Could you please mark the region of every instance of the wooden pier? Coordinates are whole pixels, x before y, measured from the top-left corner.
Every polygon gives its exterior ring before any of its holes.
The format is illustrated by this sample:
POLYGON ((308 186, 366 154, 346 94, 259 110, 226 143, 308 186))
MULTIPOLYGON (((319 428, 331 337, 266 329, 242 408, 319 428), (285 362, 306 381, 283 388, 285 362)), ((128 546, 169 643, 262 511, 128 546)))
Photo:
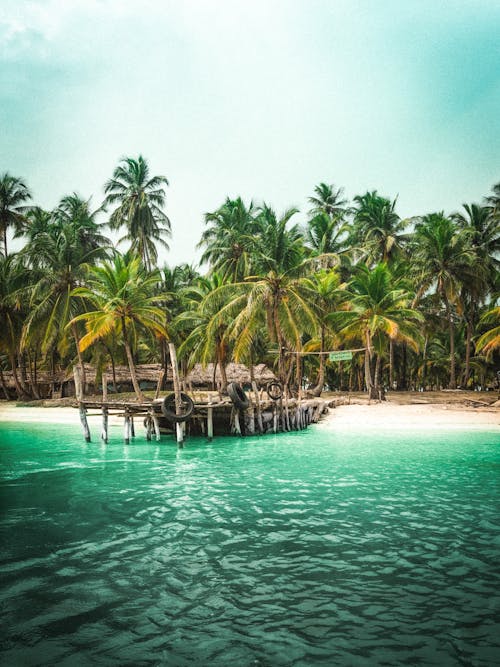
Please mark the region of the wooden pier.
MULTIPOLYGON (((146 402, 123 401, 116 398, 109 400, 104 389, 102 399, 82 397, 78 369, 75 369, 78 407, 85 441, 90 442, 91 436, 87 414, 100 414, 102 419, 101 438, 106 443, 109 437, 109 417, 123 418, 123 440, 128 444, 136 435, 136 429, 143 430, 146 439, 160 441, 162 435, 173 436, 180 447, 188 436, 204 436, 210 441, 217 436, 235 435, 240 436, 299 431, 316 422, 328 411, 328 401, 320 398, 270 398, 265 389, 258 390, 256 385, 252 391, 244 392, 240 385, 237 389, 236 401, 230 396, 221 398, 217 392, 194 392, 187 394, 179 391, 179 406, 176 405, 175 392, 146 402)), ((236 389, 229 386, 230 391, 236 389)))
POLYGON ((146 402, 128 402, 116 400, 108 401, 107 377, 105 372, 102 379, 102 400, 85 399, 81 368, 74 366, 75 391, 85 440, 89 442, 91 438, 87 417, 88 410, 99 410, 102 417, 101 439, 108 443, 109 431, 108 427, 110 414, 123 418, 123 440, 128 444, 135 435, 136 420, 143 423, 147 440, 151 440, 154 432, 155 441, 160 441, 162 433, 175 434, 177 445, 181 448, 187 435, 205 436, 210 442, 216 435, 248 435, 296 431, 304 429, 310 424, 319 421, 321 415, 328 411, 328 402, 319 398, 313 398, 291 397, 277 380, 273 380, 259 391, 256 381, 252 381, 252 390, 246 393, 239 382, 229 382, 225 397, 221 392, 203 392, 203 398, 193 392, 183 392, 174 344, 168 343, 173 375, 173 392, 162 398, 159 396, 163 380, 163 373, 159 374, 154 400, 146 402))

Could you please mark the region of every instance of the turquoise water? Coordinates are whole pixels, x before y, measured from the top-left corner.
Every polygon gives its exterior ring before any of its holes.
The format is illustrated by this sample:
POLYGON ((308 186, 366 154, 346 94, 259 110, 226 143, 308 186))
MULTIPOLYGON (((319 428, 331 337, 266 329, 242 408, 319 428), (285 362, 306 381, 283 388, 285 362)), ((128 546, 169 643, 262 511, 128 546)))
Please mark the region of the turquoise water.
POLYGON ((212 443, 193 439, 180 451, 171 440, 152 444, 139 437, 129 447, 122 444, 120 429, 107 447, 96 441, 86 445, 78 429, 66 426, 17 427, 0 424, 1 478, 1 616, 3 631, 0 658, 3 665, 229 665, 234 666, 329 665, 494 665, 500 662, 500 443, 498 433, 438 433, 409 436, 333 433, 320 426, 304 432, 257 438, 218 438, 212 443))

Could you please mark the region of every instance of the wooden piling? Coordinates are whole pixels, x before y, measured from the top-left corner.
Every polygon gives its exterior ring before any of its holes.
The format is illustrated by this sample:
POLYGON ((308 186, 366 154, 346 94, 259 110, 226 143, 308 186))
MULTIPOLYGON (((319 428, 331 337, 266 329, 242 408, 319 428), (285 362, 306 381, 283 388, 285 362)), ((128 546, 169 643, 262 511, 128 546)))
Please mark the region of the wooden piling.
POLYGON ((209 403, 209 406, 207 410, 207 432, 208 440, 212 442, 213 436, 213 409, 209 403))
POLYGON ((262 417, 261 405, 260 398, 256 382, 254 380, 252 383, 252 387, 255 399, 256 408, 257 416, 257 421, 259 432, 262 434, 264 431, 262 417))
POLYGON ((124 441, 126 445, 130 445, 130 435, 131 437, 130 428, 130 416, 128 412, 128 411, 125 412, 124 421, 124 441))
POLYGON ((158 443, 161 439, 161 436, 158 418, 157 418, 154 414, 152 418, 153 419, 153 423, 155 434, 156 440, 158 443))
POLYGON ((86 414, 86 409, 84 405, 80 404, 79 408, 80 420, 82 425, 84 436, 86 443, 91 442, 91 436, 86 414))
POLYGON ((151 441, 152 437, 152 416, 150 410, 146 415, 145 419, 146 437, 147 441, 151 441))
MULTIPOLYGON (((176 415, 180 415, 182 406, 181 397, 180 380, 178 367, 175 347, 173 343, 168 344, 172 368, 176 411, 176 415)), ((184 439, 184 432, 181 423, 176 423, 176 439, 179 447, 183 447, 184 439)))
POLYGON ((102 411, 102 420, 101 439, 102 439, 104 443, 108 443, 108 409, 103 404, 102 411))

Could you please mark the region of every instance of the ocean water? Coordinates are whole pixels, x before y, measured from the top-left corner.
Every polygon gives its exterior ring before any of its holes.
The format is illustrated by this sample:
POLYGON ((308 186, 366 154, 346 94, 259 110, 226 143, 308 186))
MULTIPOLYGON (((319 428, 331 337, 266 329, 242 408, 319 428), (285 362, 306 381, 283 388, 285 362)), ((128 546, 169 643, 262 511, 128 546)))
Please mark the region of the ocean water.
POLYGON ((171 439, 148 444, 141 434, 127 447, 118 429, 109 444, 85 443, 78 428, 54 425, 20 426, 0 424, 1 485, 1 661, 2 665, 123 665, 298 666, 321 665, 500 665, 500 440, 498 432, 394 434, 333 433, 321 425, 299 433, 242 438, 191 439, 181 451, 171 439))

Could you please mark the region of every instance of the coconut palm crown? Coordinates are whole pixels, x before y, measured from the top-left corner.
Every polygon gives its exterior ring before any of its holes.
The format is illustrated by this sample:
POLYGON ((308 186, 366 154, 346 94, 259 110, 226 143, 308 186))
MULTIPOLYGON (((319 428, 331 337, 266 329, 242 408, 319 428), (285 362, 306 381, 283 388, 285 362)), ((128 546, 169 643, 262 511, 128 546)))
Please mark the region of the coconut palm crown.
POLYGON ((121 241, 127 240, 131 242, 131 249, 140 255, 147 270, 151 270, 156 263, 158 256, 156 242, 168 250, 167 240, 171 235, 171 223, 164 211, 165 201, 165 186, 169 186, 166 176, 150 176, 148 163, 140 154, 137 160, 129 157, 124 158, 115 170, 112 178, 105 185, 106 196, 103 207, 117 206, 110 216, 109 225, 111 229, 118 229, 125 226, 126 232, 121 241))

